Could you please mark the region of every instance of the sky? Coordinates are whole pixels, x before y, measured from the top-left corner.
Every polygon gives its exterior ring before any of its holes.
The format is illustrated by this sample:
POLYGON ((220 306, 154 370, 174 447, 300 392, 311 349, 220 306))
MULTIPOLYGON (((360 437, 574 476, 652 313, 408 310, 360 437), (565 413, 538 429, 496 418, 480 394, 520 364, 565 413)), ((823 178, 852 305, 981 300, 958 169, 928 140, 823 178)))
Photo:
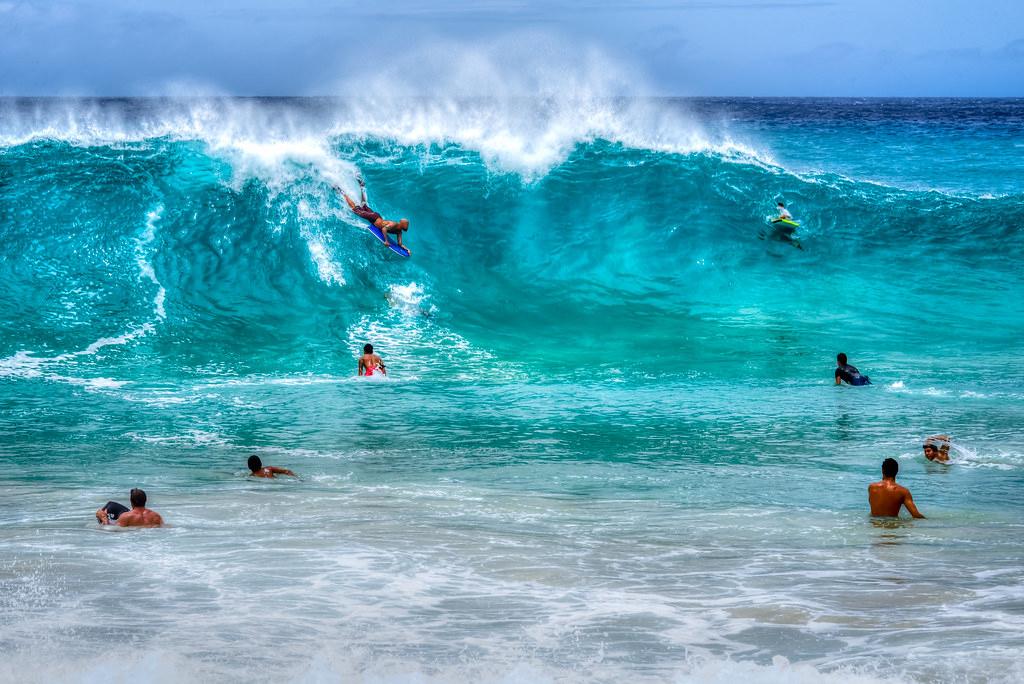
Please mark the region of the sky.
POLYGON ((520 72, 534 70, 540 79, 559 74, 559 87, 592 77, 595 63, 619 74, 611 94, 709 96, 1024 96, 1024 0, 618 0, 363 0, 173 0, 0 0, 0 95, 148 95, 193 93, 243 95, 344 95, 360 88, 360 80, 379 89, 389 73, 403 78, 404 89, 429 94, 464 83, 463 94, 487 95, 512 83, 530 87, 520 72), (467 78, 467 64, 480 67, 467 78))

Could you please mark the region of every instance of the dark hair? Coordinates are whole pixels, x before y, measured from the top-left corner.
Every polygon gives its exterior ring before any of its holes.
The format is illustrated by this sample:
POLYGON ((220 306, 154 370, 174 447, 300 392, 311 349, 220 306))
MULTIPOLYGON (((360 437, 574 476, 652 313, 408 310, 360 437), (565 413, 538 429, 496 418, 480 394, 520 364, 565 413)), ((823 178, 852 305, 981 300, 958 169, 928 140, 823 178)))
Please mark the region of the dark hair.
POLYGON ((146 493, 142 490, 138 488, 133 488, 130 492, 130 501, 133 508, 139 508, 145 506, 147 499, 146 493))
POLYGON ((837 360, 840 364, 845 365, 847 364, 847 355, 844 353, 838 353, 837 356, 837 360))
POLYGON ((364 353, 369 354, 373 353, 373 345, 368 343, 364 345, 363 349, 364 353))
POLYGON ((895 478, 899 469, 899 464, 894 458, 886 458, 882 464, 882 473, 883 477, 891 477, 895 478))
POLYGON ((928 442, 923 444, 923 449, 938 450, 938 446, 936 444, 928 442))
POLYGON ((250 471, 255 472, 262 468, 262 463, 260 458, 256 455, 251 455, 248 459, 247 464, 250 471))
POLYGON ((783 202, 781 201, 780 200, 777 204, 778 206, 783 207, 785 206, 783 202))

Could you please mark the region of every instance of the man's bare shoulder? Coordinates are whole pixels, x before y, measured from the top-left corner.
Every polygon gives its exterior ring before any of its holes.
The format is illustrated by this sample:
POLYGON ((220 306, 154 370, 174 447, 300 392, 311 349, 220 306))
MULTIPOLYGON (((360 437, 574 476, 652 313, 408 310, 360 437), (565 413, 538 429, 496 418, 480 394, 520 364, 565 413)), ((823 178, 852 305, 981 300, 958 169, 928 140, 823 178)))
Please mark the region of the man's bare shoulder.
POLYGON ((896 491, 907 491, 905 487, 893 481, 881 480, 870 484, 868 488, 886 489, 896 491))
POLYGON ((141 515, 141 526, 162 526, 163 522, 162 517, 154 511, 148 509, 141 515))
POLYGON ((142 511, 132 510, 121 515, 118 519, 118 525, 125 527, 129 527, 133 526, 140 527, 155 527, 163 525, 162 517, 154 511, 147 509, 142 511))

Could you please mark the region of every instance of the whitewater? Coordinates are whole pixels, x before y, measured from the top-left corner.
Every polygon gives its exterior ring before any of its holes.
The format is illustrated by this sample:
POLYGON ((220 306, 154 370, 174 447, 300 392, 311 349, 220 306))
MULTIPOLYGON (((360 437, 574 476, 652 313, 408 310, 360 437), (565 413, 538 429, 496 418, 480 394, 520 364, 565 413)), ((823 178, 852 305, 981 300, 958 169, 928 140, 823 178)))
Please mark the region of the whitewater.
POLYGON ((607 97, 582 90, 565 96, 515 97, 0 99, 0 679, 21 681, 696 682, 1014 682, 1024 679, 1024 284, 1024 100, 799 99, 607 97), (865 492, 885 457, 896 458, 925 520, 871 520, 865 492), (372 206, 387 218, 409 217, 411 259, 401 259, 376 242, 332 186, 355 193, 364 178, 372 206), (100 528, 92 511, 140 486, 169 527, 144 531, 100 528), (780 200, 800 222, 801 249, 761 235, 780 200), (835 387, 831 370, 840 350, 874 381, 870 388, 835 387), (369 342, 389 365, 385 382, 356 378, 356 360, 369 342), (257 481, 245 476, 248 455, 298 472, 299 480, 257 481), (954 436, 953 464, 927 463, 920 443, 936 432, 954 436))

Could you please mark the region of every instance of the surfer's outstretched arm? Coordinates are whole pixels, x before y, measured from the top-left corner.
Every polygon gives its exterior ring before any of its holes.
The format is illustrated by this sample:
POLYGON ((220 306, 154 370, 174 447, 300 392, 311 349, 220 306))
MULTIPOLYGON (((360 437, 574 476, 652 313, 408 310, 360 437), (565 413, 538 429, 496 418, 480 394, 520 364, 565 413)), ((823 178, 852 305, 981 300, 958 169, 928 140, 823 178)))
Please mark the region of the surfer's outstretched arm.
POLYGON ((351 209, 355 209, 356 206, 352 199, 339 187, 341 186, 333 186, 335 190, 342 194, 343 198, 351 209))

